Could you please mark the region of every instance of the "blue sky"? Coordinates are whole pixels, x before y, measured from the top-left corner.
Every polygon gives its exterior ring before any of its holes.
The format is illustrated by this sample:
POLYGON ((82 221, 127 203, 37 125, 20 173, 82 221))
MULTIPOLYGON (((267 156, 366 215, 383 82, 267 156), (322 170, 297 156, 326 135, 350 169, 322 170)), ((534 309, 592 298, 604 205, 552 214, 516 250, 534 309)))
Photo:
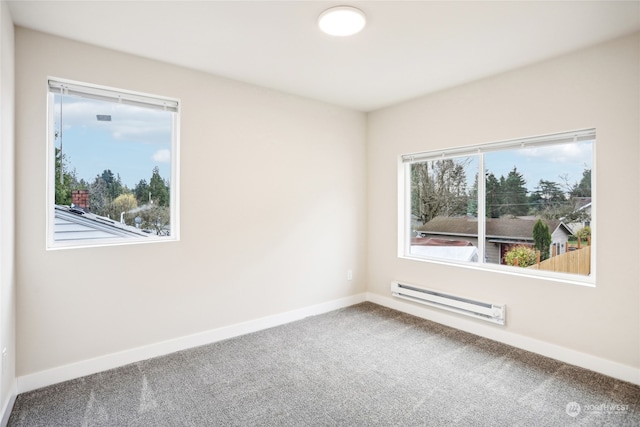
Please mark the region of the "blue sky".
POLYGON ((534 191, 541 179, 558 183, 566 192, 564 177, 570 186, 580 182, 584 169, 592 169, 592 145, 590 141, 580 142, 563 144, 554 146, 546 146, 497 152, 490 152, 485 155, 485 166, 488 171, 493 173, 498 179, 502 176, 506 177, 515 165, 518 172, 522 174, 526 181, 526 185, 529 191, 534 191))
MULTIPOLYGON (((541 179, 556 182, 563 191, 567 192, 566 184, 572 186, 581 181, 584 169, 592 169, 592 141, 569 143, 553 146, 546 146, 523 149, 518 149, 495 152, 489 152, 485 154, 485 167, 487 171, 494 174, 498 180, 502 175, 506 178, 515 166, 526 182, 526 186, 529 192, 534 192, 541 179)), ((466 169, 467 184, 468 189, 472 188, 478 166, 477 157, 472 157, 466 169)))
MULTIPOLYGON (((90 182, 107 168, 115 174, 119 174, 123 184, 132 189, 142 178, 149 182, 154 167, 158 166, 162 177, 166 180, 170 180, 172 125, 172 118, 170 112, 64 95, 62 109, 62 146, 68 167, 76 170, 77 178, 90 182), (96 120, 98 114, 111 115, 112 121, 108 122, 96 120)), ((60 95, 55 94, 54 99, 54 119, 57 130, 60 122, 60 95)), ((60 148, 60 139, 55 141, 56 147, 60 148)))

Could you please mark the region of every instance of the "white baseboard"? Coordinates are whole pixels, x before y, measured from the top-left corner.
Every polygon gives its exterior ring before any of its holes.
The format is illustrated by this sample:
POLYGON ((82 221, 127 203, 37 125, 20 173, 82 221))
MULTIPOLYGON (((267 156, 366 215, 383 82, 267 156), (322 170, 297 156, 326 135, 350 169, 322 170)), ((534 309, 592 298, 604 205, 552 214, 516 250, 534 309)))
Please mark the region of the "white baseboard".
POLYGON ((367 293, 366 297, 367 301, 432 321, 525 350, 529 351, 567 363, 635 384, 640 386, 640 369, 629 366, 546 342, 527 337, 504 330, 502 326, 486 324, 452 315, 443 311, 413 304, 402 300, 371 293, 367 293))
POLYGON ((215 329, 162 342, 82 361, 23 376, 17 377, 17 390, 19 394, 54 384, 111 369, 155 357, 231 338, 299 320, 311 316, 321 314, 366 301, 366 294, 363 293, 319 304, 215 329))
POLYGON ((18 377, 14 388, 14 392, 5 405, 2 422, 5 426, 16 398, 17 394, 144 360, 250 333, 296 321, 309 316, 321 314, 366 301, 390 308, 490 339, 600 373, 618 379, 640 385, 640 369, 639 369, 542 341, 509 332, 496 325, 487 325, 464 318, 454 316, 439 310, 415 305, 406 301, 371 293, 363 293, 319 304, 182 337, 74 363, 18 377))
POLYGON ((5 427, 7 426, 10 416, 18 394, 17 389, 17 381, 14 380, 10 393, 7 397, 2 408, 2 410, 0 422, 0 426, 5 427))

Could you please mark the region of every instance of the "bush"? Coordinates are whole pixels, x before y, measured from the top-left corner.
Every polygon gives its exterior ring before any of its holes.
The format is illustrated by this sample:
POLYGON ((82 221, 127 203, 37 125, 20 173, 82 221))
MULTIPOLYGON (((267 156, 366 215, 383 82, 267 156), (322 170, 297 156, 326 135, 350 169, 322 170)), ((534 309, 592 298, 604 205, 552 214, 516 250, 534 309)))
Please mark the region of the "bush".
POLYGON ((516 259, 518 267, 527 267, 533 265, 537 263, 537 251, 530 247, 521 245, 522 246, 517 246, 510 250, 505 254, 505 263, 511 266, 515 265, 516 259))
POLYGON ((580 239, 581 240, 587 240, 590 235, 591 237, 591 230, 589 226, 586 226, 580 229, 575 233, 576 237, 580 239))

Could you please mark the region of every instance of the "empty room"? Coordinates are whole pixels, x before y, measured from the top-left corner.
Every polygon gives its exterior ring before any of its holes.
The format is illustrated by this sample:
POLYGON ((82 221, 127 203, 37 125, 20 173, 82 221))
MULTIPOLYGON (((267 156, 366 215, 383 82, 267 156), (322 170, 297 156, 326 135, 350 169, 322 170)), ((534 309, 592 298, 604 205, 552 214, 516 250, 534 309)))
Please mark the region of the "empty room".
POLYGON ((103 1, 0 1, 0 406, 2 426, 299 426, 640 425, 640 226, 640 101, 640 1, 103 1))

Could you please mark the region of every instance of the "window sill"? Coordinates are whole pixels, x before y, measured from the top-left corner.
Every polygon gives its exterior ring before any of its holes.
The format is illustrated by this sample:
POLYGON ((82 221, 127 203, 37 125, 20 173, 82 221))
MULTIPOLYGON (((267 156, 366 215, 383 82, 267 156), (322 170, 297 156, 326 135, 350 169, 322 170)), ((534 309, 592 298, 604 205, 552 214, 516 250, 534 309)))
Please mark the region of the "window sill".
POLYGON ((459 262, 434 258, 426 258, 403 255, 398 255, 399 259, 429 263, 463 268, 509 275, 534 279, 557 282, 595 288, 595 278, 594 274, 587 276, 581 276, 570 274, 557 273, 535 270, 521 271, 525 268, 520 268, 502 265, 486 264, 459 261, 459 262))

